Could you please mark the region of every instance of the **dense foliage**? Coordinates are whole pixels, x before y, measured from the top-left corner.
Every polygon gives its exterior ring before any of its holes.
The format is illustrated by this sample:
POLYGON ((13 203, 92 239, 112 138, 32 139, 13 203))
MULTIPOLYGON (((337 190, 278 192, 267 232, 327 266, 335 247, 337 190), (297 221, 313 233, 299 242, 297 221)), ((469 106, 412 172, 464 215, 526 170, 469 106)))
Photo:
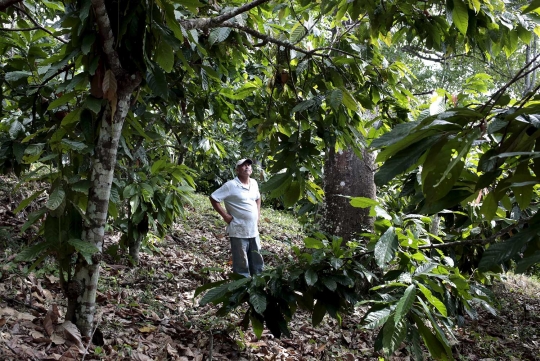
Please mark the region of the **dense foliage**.
POLYGON ((91 330, 105 227, 122 232, 133 263, 137 263, 137 251, 150 229, 163 236, 199 182, 200 189, 209 191, 231 175, 230 162, 247 153, 260 160, 262 188, 268 198, 279 197, 285 207, 297 206, 303 213, 324 200, 320 185, 322 161, 329 147, 379 150, 376 181, 380 189, 378 204, 357 198, 352 205, 371 208, 377 219, 375 232, 362 236, 371 240, 365 250, 360 239, 345 247, 330 235, 306 239, 306 251, 297 250, 294 265, 267 271, 260 277, 220 284, 203 296, 203 302, 224 303, 223 313, 246 301, 251 305, 246 317, 259 334, 264 322, 277 335, 288 332, 286 323, 298 305, 313 311, 315 325, 327 312, 337 319, 365 295, 372 306, 365 320, 368 327, 382 326, 378 346, 389 354, 407 337, 415 354, 421 337, 435 358, 451 358, 447 334, 474 302, 485 304, 489 272, 517 263, 517 271, 523 271, 540 260, 536 203, 540 125, 536 84, 520 88, 516 84, 535 72, 537 61, 523 47, 536 37, 539 2, 521 7, 501 1, 356 1, 290 2, 259 0, 252 2, 203 3, 196 0, 117 1, 22 1, 12 0, 1 13, 1 85, 0 162, 3 171, 14 171, 23 182, 41 180, 50 185, 23 201, 16 211, 21 211, 44 192, 49 196, 45 207, 29 215, 25 229, 38 221, 40 239, 18 258, 27 261, 54 255, 58 260, 62 284, 69 303, 68 314, 87 336, 91 330), (443 72, 450 68, 452 56, 472 54, 494 64, 512 56, 523 67, 510 70, 510 80, 478 73, 449 82, 435 82, 444 89, 425 86, 442 73, 414 73, 420 64, 399 56, 398 48, 437 54, 444 60, 443 72), (434 102, 416 97, 413 88, 438 94, 434 102), (371 292, 364 295, 366 279, 373 284, 371 292))

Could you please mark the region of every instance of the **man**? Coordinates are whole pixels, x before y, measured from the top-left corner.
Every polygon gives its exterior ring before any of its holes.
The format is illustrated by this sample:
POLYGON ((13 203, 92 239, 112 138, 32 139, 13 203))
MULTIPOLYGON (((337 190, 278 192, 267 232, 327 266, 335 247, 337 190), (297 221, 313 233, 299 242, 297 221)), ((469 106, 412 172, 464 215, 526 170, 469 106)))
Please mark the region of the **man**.
POLYGON ((236 178, 227 182, 217 190, 211 194, 210 201, 213 207, 221 216, 228 225, 227 230, 230 239, 233 265, 233 272, 243 275, 247 277, 261 272, 264 265, 263 259, 260 253, 260 243, 258 229, 258 223, 260 216, 261 199, 257 182, 251 178, 253 160, 244 158, 239 160, 236 164, 235 170, 237 175, 236 178), (221 202, 225 204, 225 209, 222 207, 221 202))

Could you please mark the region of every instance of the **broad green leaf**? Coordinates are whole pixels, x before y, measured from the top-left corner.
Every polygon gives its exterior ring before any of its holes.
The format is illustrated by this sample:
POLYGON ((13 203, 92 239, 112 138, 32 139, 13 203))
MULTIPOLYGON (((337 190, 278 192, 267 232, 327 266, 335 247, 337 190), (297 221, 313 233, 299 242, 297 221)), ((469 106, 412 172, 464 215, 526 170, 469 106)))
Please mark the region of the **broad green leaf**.
POLYGON ((468 12, 468 5, 461 0, 453 0, 454 7, 452 11, 452 19, 454 24, 459 31, 465 36, 467 32, 468 23, 469 19, 468 12))
POLYGON ((47 7, 53 10, 57 10, 61 12, 65 12, 65 10, 63 4, 56 1, 42 0, 43 4, 47 7))
POLYGON ((381 237, 375 246, 374 253, 375 260, 378 266, 382 268, 386 266, 394 257, 396 251, 398 247, 398 240, 396 236, 394 227, 389 227, 386 231, 381 237))
POLYGON ((430 328, 429 329, 417 315, 413 315, 414 320, 420 334, 430 354, 435 360, 439 360, 444 361, 449 360, 448 356, 443 345, 432 332, 430 328))
POLYGON ((382 332, 382 347, 383 353, 387 355, 391 355, 401 344, 405 338, 407 333, 407 328, 405 322, 394 322, 394 319, 390 318, 387 321, 380 332, 382 332))
POLYGON ((287 186, 292 182, 292 178, 293 179, 291 175, 287 173, 278 173, 273 176, 266 182, 262 184, 260 188, 261 192, 266 192, 275 191, 275 190, 284 188, 283 191, 287 188, 282 187, 285 183, 287 186))
POLYGON ((30 247, 25 248, 19 253, 17 255, 15 259, 22 262, 29 262, 35 259, 40 256, 43 252, 48 251, 47 253, 54 251, 54 246, 51 242, 45 241, 47 242, 41 242, 30 247))
POLYGON ((67 149, 75 150, 80 151, 86 149, 87 147, 85 143, 80 142, 67 139, 65 139, 65 138, 61 140, 61 144, 66 146, 67 149))
POLYGON ((290 42, 294 44, 298 42, 306 33, 305 27, 301 23, 297 22, 293 27, 290 34, 289 39, 290 42))
POLYGON ((253 330, 258 340, 259 339, 260 339, 262 335, 264 329, 264 325, 263 323, 256 315, 252 314, 251 313, 250 318, 253 330))
POLYGON ((285 192, 283 196, 283 200, 284 206, 286 208, 292 207, 300 198, 301 196, 301 191, 300 182, 296 181, 292 181, 291 183, 285 192))
POLYGON ((524 258, 519 261, 516 266, 516 273, 523 273, 527 271, 531 266, 538 264, 540 264, 540 252, 536 251, 536 253, 530 256, 524 258))
POLYGON ((343 94, 342 103, 350 110, 354 112, 358 112, 358 106, 355 99, 352 96, 345 88, 341 89, 341 90, 343 94))
POLYGON ((227 291, 231 291, 235 289, 235 287, 243 285, 251 280, 251 278, 242 278, 242 279, 227 283, 222 284, 217 287, 210 289, 203 297, 199 303, 202 307, 203 306, 211 302, 213 302, 224 296, 227 291))
POLYGON ((221 28, 216 28, 211 31, 208 40, 210 44, 211 45, 222 42, 227 39, 227 38, 231 32, 231 28, 223 27, 219 27, 221 28))
POLYGON ((337 288, 337 283, 335 280, 325 277, 326 278, 322 278, 322 283, 331 291, 335 291, 337 288))
POLYGON ((529 223, 529 228, 523 229, 513 236, 505 241, 500 243, 492 244, 484 251, 478 267, 480 271, 487 271, 491 268, 504 262, 515 256, 528 242, 536 237, 540 229, 539 214, 537 214, 529 223))
POLYGON ((53 191, 48 200, 46 203, 46 207, 50 210, 55 210, 61 205, 65 198, 65 194, 64 190, 60 187, 56 187, 53 191))
POLYGON ((432 305, 445 317, 447 317, 447 310, 444 304, 435 296, 432 293, 429 289, 420 283, 418 283, 418 286, 420 290, 426 298, 427 301, 432 305))
POLYGON ((495 198, 494 192, 490 192, 484 197, 480 211, 486 221, 491 221, 495 215, 497 211, 498 207, 498 204, 495 198))
POLYGON ((375 329, 379 327, 385 323, 389 319, 391 315, 391 308, 385 308, 380 310, 374 311, 368 311, 363 320, 364 327, 368 329, 375 329))
POLYGON ((306 247, 306 248, 319 249, 324 248, 325 246, 323 242, 317 239, 309 237, 307 237, 304 239, 304 243, 306 247))
POLYGON ((82 255, 88 264, 92 264, 92 255, 98 252, 99 252, 99 250, 94 244, 78 239, 71 239, 67 242, 72 246, 73 246, 78 253, 82 255))
POLYGON ((63 95, 49 104, 47 110, 51 110, 63 105, 67 104, 68 102, 76 97, 78 93, 76 92, 70 92, 63 95))
POLYGON ((169 73, 173 70, 174 66, 174 53, 172 47, 166 42, 163 40, 157 48, 156 53, 156 58, 155 60, 165 72, 169 73))
POLYGON ((162 68, 155 67, 154 66, 152 70, 149 66, 146 76, 146 79, 149 87, 154 94, 163 98, 166 99, 168 95, 168 87, 165 75, 161 69, 162 68))
POLYGON ((292 109, 291 113, 301 112, 310 108, 316 105, 316 103, 313 99, 309 99, 299 103, 292 109))
POLYGON ((21 232, 24 232, 39 219, 47 212, 47 208, 44 207, 32 213, 28 216, 28 219, 23 225, 21 228, 21 232))
POLYGON ((319 299, 316 303, 313 310, 312 319, 312 325, 315 326, 319 325, 320 323, 323 319, 326 313, 326 307, 323 302, 319 299))
POLYGON ((342 103, 343 97, 343 92, 339 89, 333 89, 327 97, 326 99, 332 108, 337 111, 342 103))
POLYGON ((353 197, 350 202, 351 206, 358 208, 365 208, 375 206, 379 204, 377 201, 369 198, 363 197, 353 197))
POLYGON ((373 140, 370 147, 376 148, 380 148, 389 146, 398 142, 406 137, 411 134, 412 130, 420 124, 417 120, 413 122, 409 122, 396 125, 390 132, 386 133, 379 137, 373 140))
POLYGON ((24 78, 27 78, 31 76, 32 74, 31 72, 25 71, 14 71, 10 72, 6 72, 5 75, 5 80, 10 82, 14 82, 24 78))
POLYGON ((187 8, 188 9, 193 13, 198 13, 198 8, 201 7, 205 6, 206 5, 202 3, 197 0, 171 0, 175 3, 180 4, 187 8))
POLYGON ((533 0, 529 5, 523 12, 523 14, 525 14, 535 10, 536 9, 540 7, 540 0, 533 0))
POLYGON ((416 286, 412 283, 405 291, 403 295, 398 302, 395 310, 394 321, 396 323, 400 322, 402 318, 406 315, 412 306, 416 297, 416 286))
POLYGON ((194 295, 194 297, 196 297, 208 289, 213 288, 214 288, 223 284, 229 282, 229 280, 223 280, 215 282, 209 283, 208 283, 204 285, 197 288, 196 289, 194 295))
POLYGON ((310 268, 305 272, 304 276, 306 281, 306 283, 308 286, 312 286, 317 282, 318 278, 317 272, 310 268))
POLYGON ((66 126, 77 122, 81 119, 80 118, 83 108, 76 108, 78 109, 72 111, 63 118, 61 124, 62 127, 66 127, 66 126))
POLYGON ((427 139, 424 139, 413 144, 402 150, 393 156, 381 166, 375 175, 375 183, 379 186, 385 185, 392 180, 398 175, 404 172, 417 162, 419 158, 423 155, 425 151, 429 149, 439 138, 438 135, 427 139))
POLYGON ((267 301, 266 296, 258 293, 251 293, 249 298, 250 302, 254 309, 258 314, 263 315, 263 314, 266 309, 267 305, 267 301))
POLYGON ((23 209, 27 207, 30 203, 45 191, 45 189, 38 191, 33 194, 29 197, 23 200, 13 212, 13 213, 17 214, 18 213, 23 209))

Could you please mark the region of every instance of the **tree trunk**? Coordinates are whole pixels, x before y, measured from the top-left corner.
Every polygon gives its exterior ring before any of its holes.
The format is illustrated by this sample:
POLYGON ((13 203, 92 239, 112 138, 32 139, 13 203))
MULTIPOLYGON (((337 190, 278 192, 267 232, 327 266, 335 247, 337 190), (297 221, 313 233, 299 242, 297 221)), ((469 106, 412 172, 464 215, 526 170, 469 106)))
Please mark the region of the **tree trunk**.
POLYGON ((336 153, 332 146, 325 161, 324 176, 325 206, 323 213, 323 226, 326 232, 341 237, 346 241, 356 238, 359 233, 373 230, 373 218, 369 216, 369 208, 356 208, 350 205, 350 199, 340 196, 363 197, 375 199, 376 191, 374 180, 374 154, 364 150, 362 160, 357 156, 351 148, 336 153))

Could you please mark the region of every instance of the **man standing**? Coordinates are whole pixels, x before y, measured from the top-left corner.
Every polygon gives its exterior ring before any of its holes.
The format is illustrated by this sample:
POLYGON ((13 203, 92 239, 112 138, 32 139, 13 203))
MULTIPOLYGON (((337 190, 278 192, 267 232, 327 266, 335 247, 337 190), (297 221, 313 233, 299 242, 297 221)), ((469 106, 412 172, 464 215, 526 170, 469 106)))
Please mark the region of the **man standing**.
POLYGON ((233 272, 243 275, 247 277, 261 272, 264 265, 263 259, 260 253, 260 243, 258 229, 258 223, 260 216, 260 212, 261 200, 258 185, 256 180, 250 178, 252 171, 252 160, 244 158, 239 160, 236 164, 235 170, 237 175, 236 178, 227 182, 217 190, 211 194, 210 201, 213 207, 221 216, 228 225, 227 230, 230 239, 233 265, 233 272), (221 202, 225 204, 225 209, 221 206, 221 202))

